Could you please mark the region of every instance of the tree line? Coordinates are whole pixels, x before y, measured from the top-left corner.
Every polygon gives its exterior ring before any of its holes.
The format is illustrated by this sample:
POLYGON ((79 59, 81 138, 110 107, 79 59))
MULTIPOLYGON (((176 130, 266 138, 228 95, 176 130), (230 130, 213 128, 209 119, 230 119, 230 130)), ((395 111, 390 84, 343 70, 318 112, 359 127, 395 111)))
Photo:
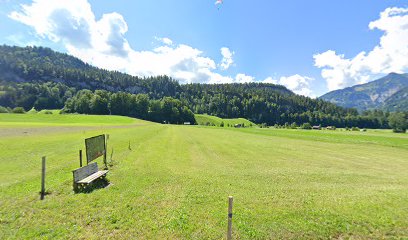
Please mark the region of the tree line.
POLYGON ((33 107, 38 110, 45 109, 60 109, 64 108, 66 112, 73 112, 95 114, 111 114, 131 116, 159 122, 183 122, 188 110, 195 113, 212 115, 224 118, 233 118, 242 117, 256 123, 271 126, 276 124, 282 125, 295 123, 299 126, 306 122, 315 125, 343 127, 378 128, 389 128, 389 113, 376 110, 360 113, 355 109, 347 109, 325 101, 297 95, 280 85, 257 83, 233 84, 189 84, 181 85, 175 80, 167 76, 160 76, 145 78, 141 78, 114 71, 109 71, 91 66, 69 55, 55 52, 48 48, 36 47, 12 47, 2 45, 0 49, 0 105, 10 108, 23 107, 26 111, 33 107))
POLYGON ((128 116, 162 123, 181 124, 187 122, 191 124, 195 124, 194 113, 185 105, 180 100, 169 97, 165 97, 159 100, 150 99, 147 94, 133 94, 122 92, 111 93, 105 90, 96 90, 93 92, 87 89, 78 91, 78 93, 67 101, 63 110, 64 113, 77 113, 103 115, 117 115, 128 116))

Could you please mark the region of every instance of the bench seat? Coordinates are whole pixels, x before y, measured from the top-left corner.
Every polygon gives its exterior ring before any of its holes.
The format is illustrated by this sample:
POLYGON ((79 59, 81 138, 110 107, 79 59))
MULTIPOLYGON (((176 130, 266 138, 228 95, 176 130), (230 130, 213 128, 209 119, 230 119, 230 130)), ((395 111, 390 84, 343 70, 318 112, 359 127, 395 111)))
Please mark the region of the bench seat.
POLYGON ((110 171, 108 170, 102 170, 104 171, 99 171, 81 180, 76 183, 80 184, 88 184, 97 179, 105 175, 110 171))
POLYGON ((74 191, 76 192, 81 189, 84 189, 87 185, 100 178, 105 178, 106 174, 110 171, 106 170, 99 171, 98 167, 96 162, 92 163, 89 164, 89 165, 79 168, 73 171, 73 183, 74 191))

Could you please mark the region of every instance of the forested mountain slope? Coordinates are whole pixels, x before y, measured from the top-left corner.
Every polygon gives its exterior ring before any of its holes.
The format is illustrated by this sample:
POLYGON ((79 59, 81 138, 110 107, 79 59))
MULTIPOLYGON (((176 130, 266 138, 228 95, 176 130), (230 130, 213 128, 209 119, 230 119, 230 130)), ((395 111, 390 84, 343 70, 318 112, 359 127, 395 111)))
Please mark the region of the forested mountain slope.
POLYGON ((382 78, 368 83, 330 92, 320 97, 322 99, 336 104, 343 107, 355 108, 361 111, 371 109, 382 109, 390 111, 408 111, 408 105, 407 98, 404 98, 405 94, 408 90, 408 74, 404 74, 390 73, 390 74, 382 78))
MULTIPOLYGON (((176 119, 177 111, 185 111, 184 105, 194 113, 203 113, 224 118, 245 118, 257 123, 266 123, 270 125, 296 122, 298 125, 307 122, 314 124, 343 126, 384 127, 381 121, 371 115, 360 116, 355 109, 347 109, 320 99, 313 99, 295 94, 284 87, 279 85, 259 83, 231 84, 192 84, 180 85, 178 81, 167 76, 155 76, 143 78, 115 71, 109 71, 91 66, 72 56, 41 47, 14 47, 2 45, 0 49, 0 105, 12 108, 20 105, 27 110, 34 107, 38 110, 48 108, 64 108, 69 112, 94 113, 108 113, 124 115, 131 115, 149 117, 149 113, 156 111, 159 104, 174 103, 173 98, 180 102, 174 107, 171 119, 176 119), (148 104, 147 113, 139 114, 135 109, 135 99, 141 94, 138 99, 147 99, 148 104), (116 102, 114 110, 112 101, 116 99, 122 99, 120 104, 116 102), (164 97, 171 97, 164 101, 164 97), (84 109, 85 104, 90 107, 84 109)), ((171 117, 162 116, 159 121, 165 121, 171 117)), ((170 114, 169 109, 166 114, 170 114)))

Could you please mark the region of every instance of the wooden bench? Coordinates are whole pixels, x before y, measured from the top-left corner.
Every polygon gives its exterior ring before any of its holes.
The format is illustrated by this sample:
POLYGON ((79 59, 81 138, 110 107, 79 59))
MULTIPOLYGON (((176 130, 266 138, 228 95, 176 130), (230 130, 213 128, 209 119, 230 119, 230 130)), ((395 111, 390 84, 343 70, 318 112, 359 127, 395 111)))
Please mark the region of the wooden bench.
POLYGON ((97 179, 101 178, 105 178, 107 173, 109 172, 108 170, 98 171, 98 166, 96 162, 93 162, 86 166, 77 169, 73 171, 73 177, 74 181, 73 183, 74 191, 77 191, 81 189, 79 188, 83 188, 97 179))

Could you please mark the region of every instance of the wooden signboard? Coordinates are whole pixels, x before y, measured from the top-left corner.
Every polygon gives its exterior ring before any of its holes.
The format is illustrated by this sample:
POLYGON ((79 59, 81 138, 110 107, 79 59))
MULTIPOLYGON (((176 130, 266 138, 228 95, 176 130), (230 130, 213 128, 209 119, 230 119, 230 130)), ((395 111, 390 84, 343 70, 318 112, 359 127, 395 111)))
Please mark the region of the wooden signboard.
POLYGON ((104 156, 106 151, 105 147, 105 135, 101 135, 97 136, 85 139, 86 152, 87 160, 88 165, 89 163, 90 162, 101 156, 104 156))

